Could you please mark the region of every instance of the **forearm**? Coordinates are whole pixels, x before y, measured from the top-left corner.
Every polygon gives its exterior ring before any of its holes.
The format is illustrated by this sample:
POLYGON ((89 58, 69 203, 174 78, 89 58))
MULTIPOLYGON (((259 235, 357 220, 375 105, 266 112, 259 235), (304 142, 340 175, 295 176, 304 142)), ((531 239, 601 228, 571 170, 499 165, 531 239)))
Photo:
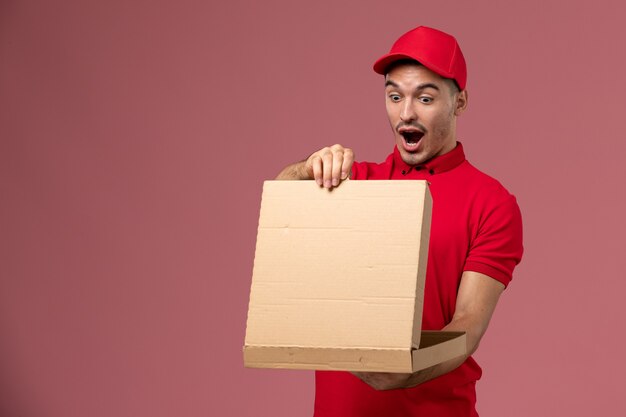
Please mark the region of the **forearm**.
POLYGON ((276 180, 307 180, 312 179, 307 172, 306 167, 306 160, 297 162, 286 167, 277 175, 276 180))

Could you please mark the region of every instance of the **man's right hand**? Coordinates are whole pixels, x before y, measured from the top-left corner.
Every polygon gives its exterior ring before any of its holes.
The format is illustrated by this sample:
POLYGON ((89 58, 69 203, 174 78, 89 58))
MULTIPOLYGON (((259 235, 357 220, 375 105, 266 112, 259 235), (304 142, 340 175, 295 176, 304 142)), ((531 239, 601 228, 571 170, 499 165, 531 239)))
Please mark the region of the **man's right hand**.
POLYGON ((314 179, 318 185, 329 189, 338 186, 342 180, 347 179, 351 172, 351 168, 354 161, 354 154, 352 149, 343 147, 342 145, 337 144, 324 148, 312 154, 304 161, 288 166, 278 175, 276 179, 281 180, 306 179, 314 179))

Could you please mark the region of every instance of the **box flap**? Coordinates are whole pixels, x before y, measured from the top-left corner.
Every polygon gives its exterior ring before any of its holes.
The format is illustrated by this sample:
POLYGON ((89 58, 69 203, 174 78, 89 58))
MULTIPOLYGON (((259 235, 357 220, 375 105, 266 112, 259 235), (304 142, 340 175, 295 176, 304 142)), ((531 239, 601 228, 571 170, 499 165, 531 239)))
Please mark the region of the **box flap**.
POLYGON ((426 181, 347 181, 331 191, 319 187, 312 181, 266 181, 264 185, 258 231, 245 344, 247 351, 279 347, 304 350, 308 348, 323 349, 370 349, 411 352, 412 348, 419 346, 424 284, 430 226, 431 199, 426 181))

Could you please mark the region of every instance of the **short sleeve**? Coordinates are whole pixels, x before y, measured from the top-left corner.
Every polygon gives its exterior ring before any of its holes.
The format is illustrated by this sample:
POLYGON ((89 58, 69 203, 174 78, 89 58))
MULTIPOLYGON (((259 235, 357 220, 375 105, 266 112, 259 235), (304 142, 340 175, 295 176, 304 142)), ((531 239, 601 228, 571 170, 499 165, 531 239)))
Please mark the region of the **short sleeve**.
POLYGON ((367 165, 366 163, 354 162, 351 169, 351 173, 350 178, 354 180, 362 180, 367 179, 367 165))
POLYGON ((359 162, 354 162, 352 166, 350 178, 354 180, 371 180, 376 179, 378 180, 391 178, 391 171, 393 168, 393 152, 386 159, 383 163, 359 162))
POLYGON ((523 234, 521 213, 515 197, 509 194, 506 200, 490 209, 486 209, 478 222, 474 236, 470 243, 468 256, 463 271, 472 271, 481 273, 491 277, 501 282, 506 286, 510 283, 515 266, 521 261, 523 251, 522 232, 523 234))

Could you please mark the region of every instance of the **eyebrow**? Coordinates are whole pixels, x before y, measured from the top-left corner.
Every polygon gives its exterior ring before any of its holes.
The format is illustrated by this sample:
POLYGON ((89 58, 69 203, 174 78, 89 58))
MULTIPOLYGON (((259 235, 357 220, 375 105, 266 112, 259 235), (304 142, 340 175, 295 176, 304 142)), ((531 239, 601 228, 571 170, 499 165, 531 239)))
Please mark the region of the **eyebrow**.
MULTIPOLYGON (((423 90, 427 88, 431 88, 440 91, 440 89, 436 84, 430 83, 423 83, 418 85, 415 89, 415 91, 418 91, 423 90)), ((400 88, 398 84, 390 80, 386 80, 385 85, 385 87, 391 86, 396 88, 400 88)))

